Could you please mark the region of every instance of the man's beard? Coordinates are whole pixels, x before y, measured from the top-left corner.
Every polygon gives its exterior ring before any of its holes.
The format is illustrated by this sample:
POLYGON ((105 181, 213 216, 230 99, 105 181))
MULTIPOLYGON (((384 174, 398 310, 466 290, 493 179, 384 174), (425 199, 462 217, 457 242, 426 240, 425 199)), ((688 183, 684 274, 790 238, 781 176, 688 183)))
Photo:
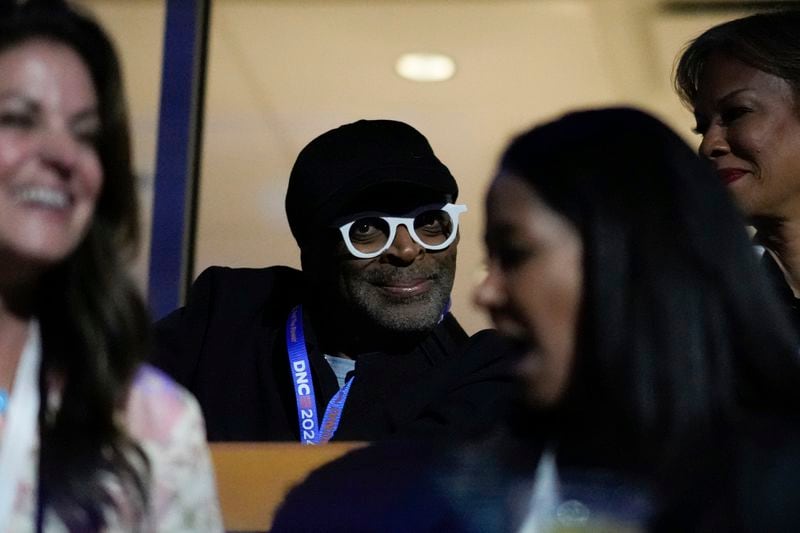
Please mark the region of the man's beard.
POLYGON ((416 265, 404 267, 386 265, 378 269, 356 273, 349 276, 343 275, 340 280, 342 291, 349 301, 349 306, 353 311, 384 332, 392 334, 418 334, 432 330, 437 324, 448 302, 453 285, 455 269, 455 257, 450 261, 423 266, 416 265), (430 282, 430 289, 422 294, 411 296, 394 296, 380 289, 381 285, 406 281, 408 280, 426 280, 430 282))

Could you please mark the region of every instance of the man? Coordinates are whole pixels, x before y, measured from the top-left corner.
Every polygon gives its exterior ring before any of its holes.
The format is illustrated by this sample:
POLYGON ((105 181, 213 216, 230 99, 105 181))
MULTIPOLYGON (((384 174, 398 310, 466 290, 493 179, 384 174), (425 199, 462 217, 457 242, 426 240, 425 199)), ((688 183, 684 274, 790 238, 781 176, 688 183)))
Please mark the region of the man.
POLYGON ((511 390, 510 365, 498 337, 488 330, 469 338, 448 311, 455 270, 459 217, 467 208, 455 204, 459 189, 447 167, 438 160, 424 136, 407 124, 388 120, 360 121, 323 133, 301 151, 291 173, 286 199, 286 210, 291 230, 301 250, 302 273, 284 266, 261 269, 209 268, 198 277, 184 306, 158 323, 156 364, 193 392, 203 408, 209 440, 296 440, 310 445, 335 440, 374 440, 389 437, 462 435, 487 428, 497 417, 511 390))

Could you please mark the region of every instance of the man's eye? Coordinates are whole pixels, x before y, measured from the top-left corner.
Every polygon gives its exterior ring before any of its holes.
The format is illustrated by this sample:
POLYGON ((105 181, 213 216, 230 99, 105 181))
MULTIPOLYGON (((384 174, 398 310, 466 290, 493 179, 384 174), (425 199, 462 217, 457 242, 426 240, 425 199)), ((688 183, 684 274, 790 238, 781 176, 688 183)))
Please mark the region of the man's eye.
POLYGON ((416 217, 414 222, 415 230, 418 232, 422 231, 431 234, 449 234, 450 228, 452 226, 446 214, 435 212, 430 213, 424 213, 416 217))
POLYGON ((367 222, 361 222, 354 224, 354 232, 361 234, 367 234, 371 232, 376 231, 376 229, 374 225, 367 222))
POLYGON ((368 239, 375 238, 383 233, 381 228, 386 225, 379 219, 362 219, 354 222, 350 229, 350 234, 351 238, 363 241, 368 239))

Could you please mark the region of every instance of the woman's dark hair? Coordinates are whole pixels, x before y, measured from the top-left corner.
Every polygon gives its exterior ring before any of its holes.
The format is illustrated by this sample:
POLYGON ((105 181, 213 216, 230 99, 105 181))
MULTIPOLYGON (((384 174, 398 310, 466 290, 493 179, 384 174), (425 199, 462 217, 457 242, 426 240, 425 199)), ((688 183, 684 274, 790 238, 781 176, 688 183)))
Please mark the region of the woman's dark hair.
POLYGON ((105 510, 114 509, 107 479, 111 475, 121 486, 136 511, 145 512, 149 466, 142 451, 125 432, 117 419, 133 377, 147 349, 149 320, 139 293, 127 274, 125 264, 137 248, 139 235, 135 180, 131 168, 128 123, 119 64, 111 40, 91 17, 64 2, 33 0, 20 5, 13 1, 0 1, 0 53, 33 40, 44 40, 68 46, 87 64, 97 95, 100 129, 95 145, 103 170, 103 184, 87 234, 74 252, 63 262, 45 275, 35 311, 40 321, 42 336, 42 361, 40 375, 40 400, 39 521, 48 507, 55 511, 71 530, 87 531, 102 528, 105 510), (54 382, 61 386, 60 403, 55 407, 49 397, 54 382))
POLYGON ((703 443, 736 424, 747 411, 767 408, 795 414, 800 406, 800 369, 795 336, 758 264, 741 218, 720 181, 677 135, 655 118, 636 110, 619 108, 573 113, 516 137, 502 158, 500 173, 525 179, 546 204, 575 224, 583 242, 584 293, 578 328, 575 371, 565 400, 554 418, 566 447, 606 460, 635 470, 661 467, 693 441, 703 443))
POLYGON ((686 105, 693 105, 697 97, 700 81, 710 57, 717 53, 734 58, 755 68, 786 80, 793 88, 797 105, 800 106, 800 27, 800 10, 787 10, 761 13, 723 23, 711 28, 689 43, 681 55, 675 70, 674 83, 677 92, 686 105))

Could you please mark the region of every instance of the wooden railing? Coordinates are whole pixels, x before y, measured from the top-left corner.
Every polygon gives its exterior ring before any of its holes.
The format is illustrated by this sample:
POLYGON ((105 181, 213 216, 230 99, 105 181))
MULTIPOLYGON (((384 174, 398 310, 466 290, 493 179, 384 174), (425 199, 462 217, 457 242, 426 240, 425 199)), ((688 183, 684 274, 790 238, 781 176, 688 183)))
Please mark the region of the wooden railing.
POLYGON ((228 531, 267 531, 270 527, 275 512, 289 490, 304 479, 312 470, 339 457, 349 451, 367 445, 360 442, 332 443, 319 446, 308 446, 292 443, 214 443, 210 445, 225 528, 228 531))

